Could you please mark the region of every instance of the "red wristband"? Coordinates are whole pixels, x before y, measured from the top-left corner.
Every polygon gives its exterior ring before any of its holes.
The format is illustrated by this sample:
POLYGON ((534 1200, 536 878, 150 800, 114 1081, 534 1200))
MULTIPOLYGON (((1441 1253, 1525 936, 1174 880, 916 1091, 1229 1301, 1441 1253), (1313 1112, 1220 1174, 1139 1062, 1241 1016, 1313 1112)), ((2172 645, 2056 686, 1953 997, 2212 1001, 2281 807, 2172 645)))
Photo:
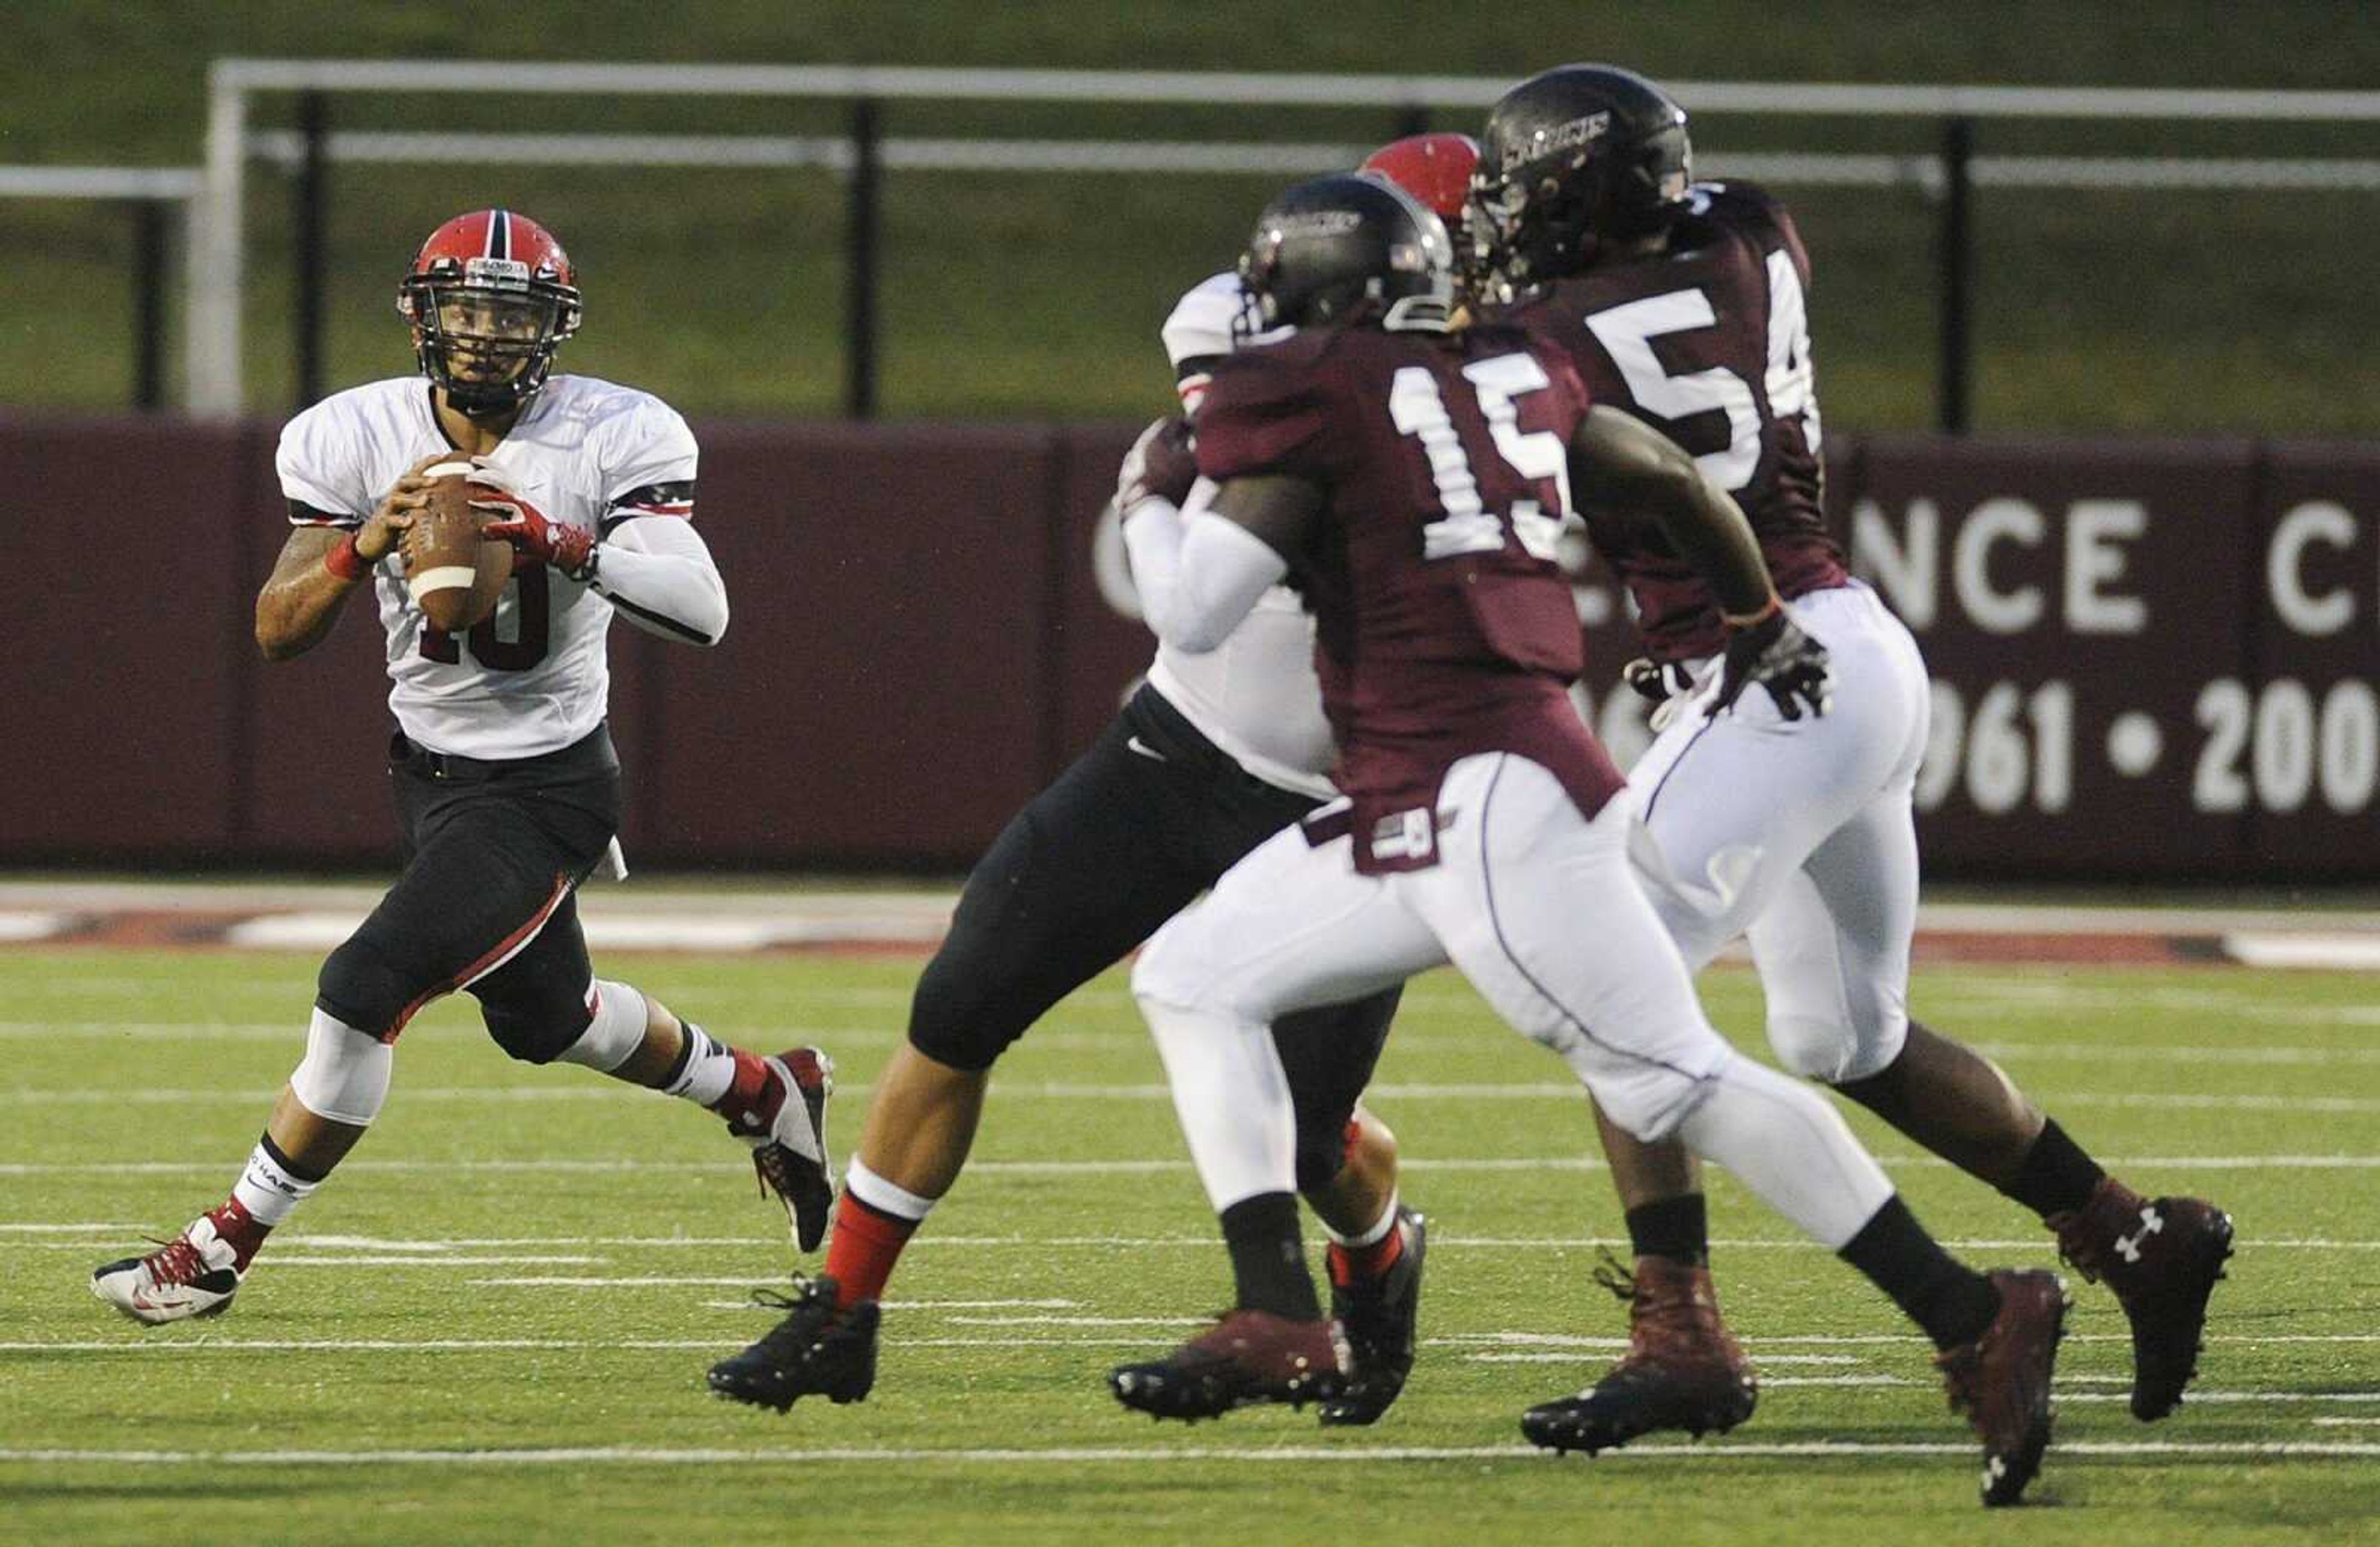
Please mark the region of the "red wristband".
POLYGON ((358 551, 355 533, 349 532, 343 535, 338 543, 324 553, 323 566, 338 579, 351 582, 361 579, 371 566, 361 558, 358 551))

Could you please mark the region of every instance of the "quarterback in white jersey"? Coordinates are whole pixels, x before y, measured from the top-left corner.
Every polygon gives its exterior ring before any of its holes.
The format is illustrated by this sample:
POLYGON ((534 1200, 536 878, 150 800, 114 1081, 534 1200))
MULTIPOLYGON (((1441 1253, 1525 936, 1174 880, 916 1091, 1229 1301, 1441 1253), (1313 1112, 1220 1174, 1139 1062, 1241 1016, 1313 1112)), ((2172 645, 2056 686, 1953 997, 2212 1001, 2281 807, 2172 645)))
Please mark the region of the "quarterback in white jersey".
MULTIPOLYGON (((475 479, 499 485, 542 514, 550 527, 594 536, 596 567, 582 579, 545 564, 522 566, 493 618, 459 641, 430 627, 408 595, 398 555, 388 553, 372 567, 380 620, 386 632, 391 712, 410 740, 437 750, 489 759, 529 757, 574 744, 603 722, 608 694, 606 637, 614 614, 664 638, 711 645, 724 631, 728 612, 724 585, 691 520, 698 446, 680 415, 650 394, 591 378, 565 375, 549 379, 491 452, 476 459, 475 479)), ((300 413, 284 428, 275 465, 294 526, 359 530, 385 492, 425 457, 460 456, 438 422, 430 386, 418 376, 385 380, 344 391, 300 413)))
POLYGON ((232 1191, 158 1251, 102 1265, 91 1281, 97 1297, 143 1323, 176 1321, 225 1310, 265 1238, 327 1176, 381 1110, 389 1087, 395 1040, 423 1004, 458 989, 474 994, 497 1044, 526 1063, 571 1062, 693 1102, 723 1117, 785 1211, 803 1250, 821 1238, 833 1188, 822 1136, 832 1065, 814 1047, 762 1057, 722 1043, 628 984, 595 979, 575 908, 576 886, 608 859, 617 871, 620 771, 606 727, 606 633, 615 612, 665 638, 713 644, 728 619, 723 582, 691 521, 698 454, 684 420, 656 397, 597 380, 550 375, 555 350, 578 326, 581 303, 568 256, 542 226, 504 210, 482 210, 446 222, 424 245, 398 292, 422 374, 342 392, 296 417, 284 431, 275 462, 294 528, 257 602, 257 640, 269 660, 293 657, 319 643, 368 574, 377 593, 396 725, 390 763, 407 863, 371 916, 324 962, 302 1057, 232 1191), (427 503, 431 466, 468 459, 473 483, 489 485, 480 533, 515 545, 514 569, 494 614, 457 637, 431 627, 406 586, 404 536, 427 503))

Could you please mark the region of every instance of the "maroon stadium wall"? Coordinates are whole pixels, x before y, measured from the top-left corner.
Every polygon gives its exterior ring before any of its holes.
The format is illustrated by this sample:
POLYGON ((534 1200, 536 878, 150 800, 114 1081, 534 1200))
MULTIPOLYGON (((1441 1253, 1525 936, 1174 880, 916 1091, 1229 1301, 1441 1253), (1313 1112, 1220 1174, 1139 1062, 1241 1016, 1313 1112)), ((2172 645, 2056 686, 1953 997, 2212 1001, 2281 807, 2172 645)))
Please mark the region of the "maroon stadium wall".
MULTIPOLYGON (((1856 564, 1918 632, 1935 675, 1935 739, 1920 788, 1924 847, 1933 873, 2051 878, 2380 879, 2380 450, 2240 442, 2080 444, 1830 437, 1830 505, 1856 564)), ((1092 737, 1147 660, 1146 637, 1112 603, 1121 571, 1098 518, 1130 426, 707 425, 699 519, 728 579, 735 616, 724 644, 706 652, 615 629, 613 727, 629 771, 631 858, 673 865, 948 868, 966 863, 1014 810, 1092 737)), ((0 863, 380 865, 390 859, 380 630, 359 604, 308 658, 268 666, 252 647, 249 603, 285 533, 271 469, 273 426, 0 419, 0 570, 10 581, 0 687, 0 863)), ((1623 757, 1643 742, 1642 713, 1608 685, 1630 651, 1617 595, 1591 567, 1579 591, 1594 664, 1588 710, 1623 757)))

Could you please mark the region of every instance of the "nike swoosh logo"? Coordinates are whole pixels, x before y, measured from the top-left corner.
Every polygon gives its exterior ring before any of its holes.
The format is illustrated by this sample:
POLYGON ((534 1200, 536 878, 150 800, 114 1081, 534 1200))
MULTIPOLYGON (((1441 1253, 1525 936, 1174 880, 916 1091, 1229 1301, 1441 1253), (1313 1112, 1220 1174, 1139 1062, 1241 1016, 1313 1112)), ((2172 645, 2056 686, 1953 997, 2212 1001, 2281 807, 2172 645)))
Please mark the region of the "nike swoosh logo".
POLYGON ((1137 736, 1130 736, 1127 740, 1127 748, 1129 751, 1151 761, 1165 763, 1171 761, 1165 755, 1143 742, 1137 736))

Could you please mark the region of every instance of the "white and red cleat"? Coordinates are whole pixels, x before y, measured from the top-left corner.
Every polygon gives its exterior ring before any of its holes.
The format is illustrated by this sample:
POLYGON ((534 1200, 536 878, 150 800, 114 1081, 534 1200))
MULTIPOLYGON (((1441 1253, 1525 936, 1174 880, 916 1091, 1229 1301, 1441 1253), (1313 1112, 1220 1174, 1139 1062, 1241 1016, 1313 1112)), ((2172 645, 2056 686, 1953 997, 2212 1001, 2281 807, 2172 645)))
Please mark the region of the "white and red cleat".
POLYGON ((804 1253, 816 1249, 825 1235, 835 1189, 835 1175, 825 1144, 825 1108, 833 1088, 833 1063, 828 1055, 815 1047, 798 1047, 759 1061, 770 1076, 767 1085, 749 1110, 727 1115, 730 1131, 753 1148, 754 1168, 765 1192, 772 1193, 784 1204, 794 1242, 804 1253))
POLYGON ((244 1276, 243 1252, 219 1229, 218 1211, 200 1215, 178 1237, 144 1257, 128 1258, 104 1264, 94 1272, 90 1281, 92 1295, 135 1320, 150 1325, 218 1314, 227 1309, 244 1276))

